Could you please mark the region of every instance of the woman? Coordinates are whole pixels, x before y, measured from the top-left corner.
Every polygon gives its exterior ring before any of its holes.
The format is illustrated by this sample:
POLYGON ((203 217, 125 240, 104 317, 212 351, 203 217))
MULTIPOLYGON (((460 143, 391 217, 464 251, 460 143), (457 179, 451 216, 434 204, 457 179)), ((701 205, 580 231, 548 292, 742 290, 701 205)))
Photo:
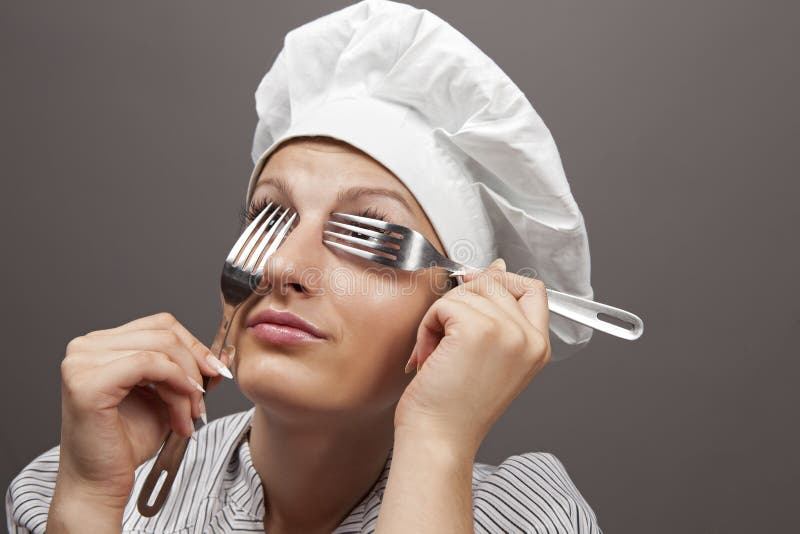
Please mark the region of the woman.
POLYGON ((175 318, 165 312, 71 340, 62 364, 63 418, 61 444, 36 458, 12 483, 5 499, 11 532, 120 532, 183 532, 249 531, 288 532, 600 532, 594 514, 554 455, 534 452, 511 456, 498 467, 473 463, 477 450, 492 425, 555 353, 549 329, 574 348, 589 340, 580 329, 550 320, 543 282, 511 272, 499 257, 482 273, 467 272, 455 288, 443 268, 373 277, 374 265, 321 242, 331 212, 362 214, 406 225, 424 234, 444 254, 454 256, 467 242, 472 265, 486 265, 494 250, 520 268, 529 262, 561 288, 586 296, 588 261, 583 224, 568 192, 547 131, 493 64, 449 25, 427 12, 388 2, 367 0, 296 29, 255 93, 260 120, 253 145, 254 168, 247 192, 247 217, 252 218, 268 200, 296 209, 300 219, 265 267, 265 287, 240 310, 229 337, 237 347, 233 361, 223 352, 221 362, 175 318), (254 405, 250 410, 215 420, 195 433, 164 509, 151 519, 139 516, 134 499, 168 430, 192 436, 194 419, 206 417, 198 384, 211 375, 210 390, 229 375, 254 405), (560 226, 510 225, 491 215, 544 209, 560 226), (514 192, 515 166, 532 166, 519 193, 538 193, 513 205, 496 192, 514 192), (269 310, 292 313, 300 329, 263 323, 269 310), (486 81, 496 84, 491 106, 474 96, 486 81), (522 155, 508 133, 527 133, 524 143, 539 142, 522 155), (558 243, 566 255, 541 254, 558 243), (459 61, 462 71, 449 70, 446 61, 459 61), (442 132, 456 132, 443 143, 442 132), (561 195, 543 194, 560 187, 561 195), (488 188, 479 193, 469 183, 488 188), (499 168, 491 156, 502 156, 499 168))

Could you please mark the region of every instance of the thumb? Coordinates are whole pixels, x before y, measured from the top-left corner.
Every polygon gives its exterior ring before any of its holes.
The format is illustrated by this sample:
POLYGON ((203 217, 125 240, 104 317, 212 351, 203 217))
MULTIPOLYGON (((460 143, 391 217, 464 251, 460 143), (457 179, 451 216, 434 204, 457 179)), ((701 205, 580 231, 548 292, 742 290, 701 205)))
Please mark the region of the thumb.
POLYGON ((472 280, 487 270, 494 269, 492 270, 506 271, 506 264, 503 258, 495 258, 486 269, 482 270, 467 271, 466 273, 462 275, 462 279, 466 282, 468 282, 472 280))
POLYGON ((503 258, 496 258, 489 266, 489 268, 495 269, 503 271, 506 271, 506 264, 503 258))

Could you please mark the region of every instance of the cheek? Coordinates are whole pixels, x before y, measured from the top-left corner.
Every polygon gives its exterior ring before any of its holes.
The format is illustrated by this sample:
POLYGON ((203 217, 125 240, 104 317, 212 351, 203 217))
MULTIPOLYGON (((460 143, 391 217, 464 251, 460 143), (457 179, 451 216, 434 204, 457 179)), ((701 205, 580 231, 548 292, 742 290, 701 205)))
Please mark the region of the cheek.
POLYGON ((424 314, 436 297, 419 291, 411 294, 358 295, 341 302, 337 308, 341 313, 340 318, 343 329, 343 335, 335 359, 340 364, 334 369, 330 369, 329 377, 338 384, 347 384, 337 389, 339 393, 350 397, 347 403, 358 404, 369 403, 377 408, 384 408, 396 402, 412 376, 404 374, 404 367, 410 355, 416 340, 418 326, 424 314))
POLYGON ((375 350, 385 355, 381 360, 391 360, 393 354, 409 356, 413 347, 419 323, 427 310, 439 296, 429 287, 431 283, 429 277, 421 278, 412 278, 412 273, 395 274, 391 277, 386 277, 379 279, 365 279, 361 288, 353 294, 341 298, 337 309, 342 310, 342 325, 346 333, 346 341, 354 348, 359 347, 363 350, 375 350))

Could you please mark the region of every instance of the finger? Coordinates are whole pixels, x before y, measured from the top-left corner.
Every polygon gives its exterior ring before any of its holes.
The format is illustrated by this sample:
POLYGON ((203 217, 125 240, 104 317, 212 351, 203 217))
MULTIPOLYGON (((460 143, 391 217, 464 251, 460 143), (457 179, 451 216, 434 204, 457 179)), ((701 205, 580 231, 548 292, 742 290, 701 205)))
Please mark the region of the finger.
POLYGON ((107 406, 95 406, 99 409, 116 407, 133 387, 144 381, 155 383, 157 390, 159 383, 166 383, 175 393, 176 397, 170 397, 173 403, 176 416, 187 423, 186 431, 190 425, 192 430, 182 435, 191 435, 194 426, 191 410, 191 399, 196 389, 186 380, 184 370, 164 354, 147 351, 142 351, 134 355, 116 359, 95 369, 87 371, 89 376, 83 386, 83 390, 103 393, 106 397, 111 399, 111 404, 107 406))
POLYGON ((437 347, 446 335, 452 335, 456 337, 462 334, 465 328, 468 329, 470 324, 487 320, 487 316, 463 302, 452 299, 439 299, 426 312, 418 328, 415 350, 417 368, 421 368, 425 361, 437 347))
MULTIPOLYGON (((205 425, 207 422, 207 412, 203 394, 197 400, 191 399, 192 420, 201 419, 205 425)), ((137 387, 141 387, 144 391, 156 396, 157 388, 168 388, 169 391, 174 391, 167 385, 163 383, 157 384, 144 379, 137 384, 137 387)))
POLYGON ((139 318, 114 328, 90 332, 87 336, 100 336, 117 335, 121 333, 142 330, 169 330, 173 332, 179 337, 183 344, 195 357, 198 365, 203 375, 215 377, 220 375, 220 371, 208 359, 209 355, 213 356, 211 350, 201 342, 190 332, 171 313, 164 312, 145 317, 139 318))
POLYGON ((195 402, 192 402, 190 398, 173 390, 170 386, 165 383, 155 383, 153 388, 151 388, 164 403, 168 409, 170 417, 172 430, 182 435, 191 435, 194 431, 194 421, 200 417, 199 408, 195 402), (190 415, 187 420, 186 409, 190 409, 190 415), (188 422, 190 426, 186 426, 188 422))
POLYGON ((463 278, 471 282, 483 277, 497 277, 498 281, 503 284, 517 301, 523 313, 530 323, 544 336, 549 338, 549 310, 545 285, 541 280, 527 277, 513 273, 506 272, 504 262, 498 257, 486 271, 466 274, 463 278))
POLYGON ((520 275, 506 270, 505 262, 500 258, 496 258, 487 268, 482 270, 470 271, 461 277, 466 281, 461 285, 466 285, 470 282, 486 276, 499 276, 503 285, 514 297, 518 299, 528 291, 536 287, 536 279, 520 275))
MULTIPOLYGON (((88 367, 96 367, 101 366, 118 359, 135 355, 141 352, 141 350, 112 350, 112 351, 77 353, 71 353, 70 358, 74 361, 81 361, 81 368, 88 367)), ((191 376, 187 375, 186 379, 195 389, 195 400, 194 404, 202 406, 200 403, 203 397, 202 385, 196 382, 191 376)), ((146 380, 142 380, 137 386, 144 386, 152 383, 146 380)), ((171 360, 167 354, 162 353, 164 358, 171 360)), ((203 410, 196 411, 197 418, 203 410)))
POLYGON ((485 315, 499 320, 504 324, 524 330, 531 329, 532 325, 528 321, 519 307, 516 300, 509 296, 512 301, 510 304, 506 300, 501 306, 496 300, 498 297, 491 298, 471 291, 464 291, 449 295, 445 298, 462 302, 485 315))
MULTIPOLYGON (((462 280, 467 281, 475 279, 479 275, 490 269, 505 269, 505 262, 499 258, 491 263, 487 270, 476 269, 478 270, 468 270, 466 274, 462 275, 462 280)), ((406 365, 405 372, 408 373, 412 370, 419 360, 418 347, 416 344, 406 365)), ((445 296, 451 292, 456 290, 464 285, 463 284, 450 289, 445 295, 445 296)))
POLYGON ((505 310, 511 317, 517 317, 521 311, 516 301, 516 297, 507 286, 509 280, 507 276, 505 263, 502 258, 497 258, 484 271, 471 271, 465 283, 451 290, 459 294, 469 291, 483 296, 495 302, 505 310))
POLYGON ((114 351, 150 351, 164 353, 184 369, 186 375, 192 378, 196 383, 201 384, 203 379, 196 357, 182 342, 176 333, 171 330, 135 330, 119 332, 115 335, 85 336, 78 342, 78 350, 83 353, 95 353, 95 355, 88 355, 87 358, 97 358, 99 354, 114 351))
POLYGON ((203 378, 198 368, 195 357, 185 346, 177 335, 171 330, 136 330, 119 332, 115 335, 86 336, 78 342, 85 352, 79 357, 90 365, 104 364, 122 357, 128 357, 144 350, 163 354, 181 366, 185 373, 188 381, 196 390, 192 395, 191 401, 193 414, 198 418, 202 410, 196 408, 201 404, 205 391, 202 385, 203 378))
POLYGON ((445 298, 452 297, 467 297, 466 302, 471 303, 490 315, 496 315, 512 322, 521 328, 526 329, 531 326, 517 300, 508 289, 502 271, 488 270, 485 275, 477 277, 449 292, 445 298), (493 304, 498 309, 490 309, 488 303, 493 304), (478 298, 469 298, 471 296, 478 298))
POLYGON ((498 278, 516 300, 523 314, 531 325, 544 336, 548 337, 549 327, 549 310, 546 287, 541 280, 527 277, 512 273, 504 272, 500 273, 494 272, 490 276, 498 278))
POLYGON ((550 314, 549 310, 548 299, 545 285, 541 280, 533 279, 529 279, 528 288, 519 299, 518 302, 524 314, 532 325, 546 338, 549 340, 549 318, 550 314))
MULTIPOLYGON (((517 353, 521 350, 527 354, 529 348, 539 355, 541 350, 545 354, 550 353, 550 346, 549 331, 540 332, 538 327, 531 322, 523 312, 515 299, 511 298, 518 309, 511 315, 489 298, 468 291, 462 295, 455 295, 451 298, 462 301, 476 309, 486 316, 501 320, 492 327, 492 332, 497 335, 498 344, 502 346, 507 341, 512 349, 512 353, 517 353)), ((549 360, 549 356, 545 356, 545 360, 549 360)))
POLYGON ((461 275, 463 281, 466 283, 480 276, 490 270, 499 270, 506 271, 506 266, 505 262, 502 258, 498 258, 493 260, 488 267, 484 269, 466 270, 464 274, 461 275))
MULTIPOLYGON (((425 353, 426 358, 438 345, 444 334, 444 328, 440 325, 436 324, 432 319, 435 315, 436 310, 429 308, 421 320, 416 342, 406 365, 405 371, 407 375, 415 367, 422 367, 421 351, 425 353)), ((458 291, 460 286, 448 292, 440 300, 448 299, 453 301, 462 303, 486 315, 491 316, 505 313, 494 307, 492 302, 487 301, 481 296, 469 291, 458 291)), ((505 319, 512 320, 504 315, 505 319)))

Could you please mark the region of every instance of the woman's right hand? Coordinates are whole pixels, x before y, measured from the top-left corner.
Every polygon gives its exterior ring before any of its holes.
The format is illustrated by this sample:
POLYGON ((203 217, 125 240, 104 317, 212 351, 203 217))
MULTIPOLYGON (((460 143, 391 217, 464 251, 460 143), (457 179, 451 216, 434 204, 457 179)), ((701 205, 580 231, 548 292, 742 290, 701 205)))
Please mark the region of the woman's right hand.
MULTIPOLYGON (((69 341, 61 366, 62 384, 62 422, 58 481, 64 486, 86 488, 125 503, 133 489, 135 469, 155 454, 171 430, 185 436, 192 436, 195 421, 205 409, 202 393, 192 382, 202 384, 204 375, 213 377, 206 390, 212 389, 219 381, 220 372, 206 358, 212 353, 169 313, 160 313, 135 320, 113 329, 94 331, 69 341)), ((227 356, 222 354, 223 365, 228 365, 227 356)))

